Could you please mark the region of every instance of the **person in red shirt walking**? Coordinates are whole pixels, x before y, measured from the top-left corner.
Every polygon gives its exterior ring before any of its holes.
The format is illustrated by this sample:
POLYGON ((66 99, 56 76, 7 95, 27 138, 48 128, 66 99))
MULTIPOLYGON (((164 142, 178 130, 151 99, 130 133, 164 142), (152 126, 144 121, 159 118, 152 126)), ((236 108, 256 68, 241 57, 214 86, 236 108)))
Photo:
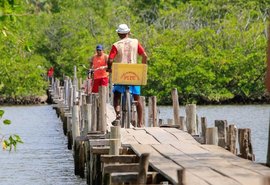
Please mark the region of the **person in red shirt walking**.
POLYGON ((90 60, 90 69, 94 69, 94 73, 93 78, 94 78, 92 90, 93 93, 98 93, 99 86, 108 86, 108 81, 109 81, 108 77, 108 73, 106 71, 107 65, 108 55, 104 53, 103 46, 101 45, 97 45, 96 48, 96 53, 90 60))
POLYGON ((47 73, 47 76, 51 85, 52 82, 52 80, 54 73, 54 68, 52 67, 50 67, 47 73))
MULTIPOLYGON (((115 31, 117 32, 120 39, 119 41, 114 43, 112 47, 109 55, 108 66, 108 71, 111 71, 111 66, 113 62, 124 63, 136 64, 138 55, 142 56, 142 63, 145 64, 147 63, 147 55, 144 49, 138 41, 137 39, 129 38, 130 32, 130 31, 129 27, 125 24, 120 24, 117 30, 115 31)), ((113 89, 114 97, 113 103, 116 114, 116 119, 120 120, 120 105, 121 93, 124 93, 125 89, 125 86, 115 84, 113 89)), ((134 100, 137 102, 136 105, 138 117, 138 127, 142 127, 142 106, 140 102, 140 86, 129 86, 130 91, 133 96, 134 100)))

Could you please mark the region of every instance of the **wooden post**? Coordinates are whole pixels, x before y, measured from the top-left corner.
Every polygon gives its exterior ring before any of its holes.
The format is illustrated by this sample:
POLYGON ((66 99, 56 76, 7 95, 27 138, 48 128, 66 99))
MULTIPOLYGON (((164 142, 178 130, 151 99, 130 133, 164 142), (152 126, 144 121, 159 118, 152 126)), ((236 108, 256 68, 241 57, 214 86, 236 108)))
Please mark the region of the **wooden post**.
POLYGON ((196 135, 197 134, 196 125, 196 104, 190 104, 186 105, 186 119, 187 129, 188 133, 192 135, 196 135))
POLYGON ((185 117, 184 116, 180 116, 179 121, 180 119, 180 126, 181 124, 183 129, 181 130, 186 131, 187 129, 186 122, 185 121, 185 117))
POLYGON ((225 120, 215 120, 215 125, 218 129, 218 141, 219 139, 218 145, 224 148, 226 147, 227 139, 227 131, 226 133, 227 121, 225 120))
POLYGON ((89 131, 91 131, 91 111, 92 105, 90 104, 86 104, 82 106, 84 106, 84 118, 85 122, 84 120, 84 125, 83 134, 86 136, 89 131))
POLYGON ((180 125, 180 127, 179 127, 182 131, 183 129, 183 128, 181 124, 180 124, 179 115, 180 117, 179 110, 179 104, 178 95, 177 88, 174 88, 171 93, 172 95, 173 106, 174 118, 174 124, 176 125, 180 125))
POLYGON ((238 129, 238 135, 239 143, 240 155, 242 158, 252 160, 252 161, 256 159, 255 158, 253 154, 252 146, 251 141, 251 130, 248 128, 240 128, 242 129, 238 129))
POLYGON ((92 104, 87 103, 86 106, 86 123, 85 127, 87 128, 85 128, 88 134, 89 131, 93 131, 91 130, 92 126, 92 104))
POLYGON ((72 148, 73 143, 72 132, 72 117, 67 117, 67 135, 68 145, 68 149, 71 150, 72 148))
POLYGON ((185 170, 183 169, 179 169, 178 171, 177 169, 178 181, 178 185, 185 185, 185 170))
POLYGON ((137 184, 146 184, 147 176, 149 162, 149 158, 150 154, 148 153, 143 153, 142 155, 141 153, 139 164, 140 168, 139 166, 139 172, 137 180, 137 184))
POLYGON ((153 114, 152 112, 153 118, 153 127, 157 127, 157 100, 156 96, 152 96, 152 110, 153 114))
POLYGON ((206 134, 207 122, 206 117, 201 117, 201 125, 202 135, 204 142, 205 144, 206 142, 206 134))
POLYGON ((111 127, 110 140, 110 149, 109 154, 112 155, 119 155, 119 150, 121 143, 120 144, 121 140, 121 134, 120 136, 121 128, 120 126, 119 126, 114 126, 116 127, 111 127))
POLYGON ((145 97, 144 96, 140 96, 140 101, 142 108, 142 125, 145 126, 146 126, 146 106, 145 97))
POLYGON ((97 131, 97 96, 96 94, 92 94, 92 106, 91 111, 92 109, 91 113, 92 117, 91 118, 91 131, 97 131))
POLYGON ((82 141, 75 139, 74 150, 74 169, 75 175, 80 175, 81 178, 84 178, 85 160, 85 156, 84 145, 83 147, 84 143, 82 141))
POLYGON ((206 144, 218 145, 218 129, 217 127, 213 127, 211 128, 207 128, 206 131, 206 144))
POLYGON ((148 99, 148 127, 152 127, 153 125, 153 116, 152 113, 153 115, 152 108, 152 99, 150 96, 148 99))
POLYGON ((107 118, 106 107, 106 86, 100 86, 99 89, 99 106, 100 104, 99 109, 99 121, 98 130, 103 132, 105 133, 107 129, 106 116, 107 118))
POLYGON ((228 139, 227 144, 228 142, 228 147, 229 151, 236 155, 237 153, 236 145, 237 131, 237 127, 234 125, 229 125, 228 132, 228 139))
POLYGON ((79 120, 79 107, 78 105, 74 105, 72 111, 72 133, 73 141, 73 145, 74 147, 75 140, 77 136, 80 136, 79 120))

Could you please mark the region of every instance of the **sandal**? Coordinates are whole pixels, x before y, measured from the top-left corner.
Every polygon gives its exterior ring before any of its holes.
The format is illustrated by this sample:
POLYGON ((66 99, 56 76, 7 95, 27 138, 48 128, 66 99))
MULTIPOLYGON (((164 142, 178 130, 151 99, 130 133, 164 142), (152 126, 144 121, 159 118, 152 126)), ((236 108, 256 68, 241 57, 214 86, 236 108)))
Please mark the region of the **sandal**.
POLYGON ((120 125, 121 115, 119 112, 116 116, 116 118, 112 123, 113 126, 119 126, 120 125))

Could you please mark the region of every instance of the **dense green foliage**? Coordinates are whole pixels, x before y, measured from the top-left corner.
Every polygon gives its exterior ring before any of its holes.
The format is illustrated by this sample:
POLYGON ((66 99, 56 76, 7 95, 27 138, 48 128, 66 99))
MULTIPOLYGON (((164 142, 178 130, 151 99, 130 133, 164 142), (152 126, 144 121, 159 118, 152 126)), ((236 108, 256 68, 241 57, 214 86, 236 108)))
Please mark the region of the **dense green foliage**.
POLYGON ((118 40, 115 30, 119 23, 125 23, 131 26, 132 37, 138 38, 148 53, 149 60, 148 85, 143 88, 143 96, 157 95, 159 103, 165 104, 170 103, 170 92, 172 88, 177 88, 179 93, 181 103, 193 102, 202 103, 229 101, 238 99, 242 101, 255 100, 261 98, 265 95, 264 81, 265 71, 266 31, 269 13, 270 0, 251 1, 239 0, 232 1, 228 0, 205 0, 201 1, 181 0, 132 0, 128 1, 120 0, 103 0, 97 1, 89 0, 0 0, 0 54, 1 58, 0 79, 0 94, 8 96, 27 96, 35 94, 42 94, 47 83, 42 76, 50 66, 54 66, 56 76, 68 75, 72 76, 73 66, 77 65, 80 76, 85 77, 84 65, 88 65, 88 58, 94 54, 95 46, 100 43, 104 45, 108 53, 112 43, 118 40))

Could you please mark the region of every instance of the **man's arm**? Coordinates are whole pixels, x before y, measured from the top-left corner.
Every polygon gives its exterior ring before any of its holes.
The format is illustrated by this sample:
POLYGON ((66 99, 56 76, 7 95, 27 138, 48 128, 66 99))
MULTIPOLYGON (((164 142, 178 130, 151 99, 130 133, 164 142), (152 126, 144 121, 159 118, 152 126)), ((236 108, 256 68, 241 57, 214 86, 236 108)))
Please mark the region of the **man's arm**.
POLYGON ((117 50, 115 46, 113 45, 110 52, 108 57, 109 57, 108 61, 107 62, 108 67, 107 70, 109 72, 111 72, 111 67, 114 59, 117 54, 117 50))
POLYGON ((109 72, 111 72, 112 62, 113 64, 113 59, 109 58, 107 62, 107 67, 108 65, 107 70, 109 72))
POLYGON ((93 65, 93 58, 92 56, 89 60, 89 69, 91 69, 93 65))
POLYGON ((142 58, 142 64, 147 64, 147 61, 148 57, 146 53, 144 52, 143 51, 142 58))

